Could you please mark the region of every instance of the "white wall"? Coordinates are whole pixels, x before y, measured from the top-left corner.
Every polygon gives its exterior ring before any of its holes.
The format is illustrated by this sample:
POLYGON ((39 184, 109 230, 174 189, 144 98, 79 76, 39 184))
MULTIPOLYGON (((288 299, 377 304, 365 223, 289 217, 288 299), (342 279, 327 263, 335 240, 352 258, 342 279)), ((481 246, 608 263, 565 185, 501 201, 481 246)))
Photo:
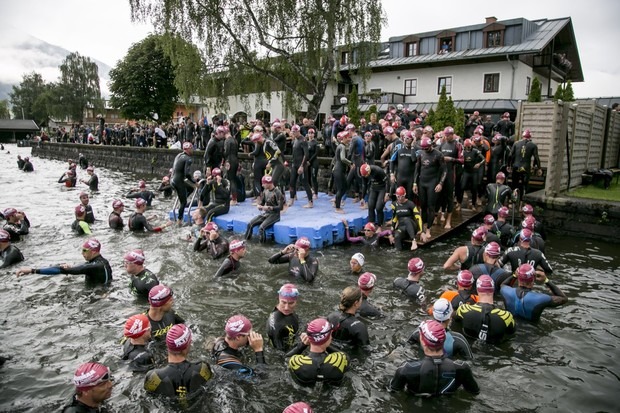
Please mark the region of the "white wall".
POLYGON ((435 68, 404 70, 376 73, 368 80, 366 90, 375 89, 380 89, 384 92, 404 93, 405 79, 417 79, 418 90, 416 96, 406 96, 406 102, 436 102, 439 96, 437 92, 439 77, 452 77, 452 91, 451 95, 453 100, 478 99, 526 99, 525 90, 526 76, 533 77, 531 68, 521 62, 515 61, 509 62, 500 62, 464 65, 435 68), (500 77, 499 91, 495 93, 483 93, 484 74, 499 73, 500 77), (514 89, 513 85, 513 70, 511 64, 515 66, 514 75, 514 89))

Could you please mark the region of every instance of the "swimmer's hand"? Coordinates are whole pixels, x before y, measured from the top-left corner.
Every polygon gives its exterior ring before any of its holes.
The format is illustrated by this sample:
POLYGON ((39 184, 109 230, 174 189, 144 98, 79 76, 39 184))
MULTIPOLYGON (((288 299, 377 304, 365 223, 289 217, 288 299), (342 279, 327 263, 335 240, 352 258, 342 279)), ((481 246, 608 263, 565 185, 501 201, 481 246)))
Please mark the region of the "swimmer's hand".
POLYGON ((16 276, 18 277, 29 274, 33 273, 33 269, 29 267, 20 267, 16 272, 16 276))
POLYGON ((249 340, 249 344, 253 351, 258 352, 263 351, 263 340, 262 335, 252 330, 250 331, 249 340))

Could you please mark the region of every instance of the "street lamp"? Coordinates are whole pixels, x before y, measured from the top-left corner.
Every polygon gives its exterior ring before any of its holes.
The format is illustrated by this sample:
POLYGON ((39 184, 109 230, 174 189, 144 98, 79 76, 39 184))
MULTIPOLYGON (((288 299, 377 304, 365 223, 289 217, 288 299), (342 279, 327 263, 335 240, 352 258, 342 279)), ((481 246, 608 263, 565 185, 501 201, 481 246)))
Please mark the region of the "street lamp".
POLYGON ((399 112, 403 110, 403 106, 402 104, 398 104, 397 107, 397 109, 399 112))
POLYGON ((342 112, 344 116, 345 114, 345 106, 347 105, 348 101, 347 97, 345 96, 344 96, 340 98, 340 102, 342 106, 342 112))

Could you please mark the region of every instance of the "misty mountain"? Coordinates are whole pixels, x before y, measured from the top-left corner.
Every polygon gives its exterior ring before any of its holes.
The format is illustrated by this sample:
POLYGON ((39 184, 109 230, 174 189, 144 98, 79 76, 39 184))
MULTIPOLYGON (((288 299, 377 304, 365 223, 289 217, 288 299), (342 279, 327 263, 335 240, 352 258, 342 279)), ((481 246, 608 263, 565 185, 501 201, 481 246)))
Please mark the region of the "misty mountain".
MULTIPOLYGON (((72 51, 63 48, 46 42, 14 27, 8 26, 0 26, 0 56, 2 63, 0 67, 0 99, 8 99, 8 93, 12 91, 12 86, 20 83, 23 75, 34 71, 40 73, 46 82, 56 82, 60 74, 59 67, 63 61, 72 51)), ((109 77, 110 66, 102 62, 90 57, 98 66, 102 96, 109 96, 107 85, 109 77)))

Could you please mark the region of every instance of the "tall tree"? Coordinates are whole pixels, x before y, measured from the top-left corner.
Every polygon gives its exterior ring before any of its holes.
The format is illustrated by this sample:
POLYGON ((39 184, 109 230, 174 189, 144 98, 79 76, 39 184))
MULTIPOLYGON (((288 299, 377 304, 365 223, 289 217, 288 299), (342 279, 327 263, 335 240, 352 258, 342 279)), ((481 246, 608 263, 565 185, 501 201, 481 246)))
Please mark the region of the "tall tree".
MULTIPOLYGON (((130 0, 133 20, 151 20, 158 30, 180 36, 187 41, 195 41, 201 47, 206 70, 195 67, 195 72, 177 76, 176 84, 182 95, 197 93, 203 96, 216 96, 225 103, 227 96, 257 93, 269 97, 272 91, 284 91, 283 101, 293 112, 306 105, 308 117, 314 118, 324 98, 327 86, 338 77, 341 52, 349 52, 355 69, 364 75, 367 62, 375 56, 384 17, 381 0, 337 0, 333 1, 301 0, 191 0, 180 2, 176 0, 130 0), (198 82, 186 78, 187 74, 195 79, 198 74, 201 90, 191 90, 198 82), (349 48, 341 51, 341 45, 349 48)), ((171 49, 173 60, 184 62, 184 49, 171 49)))
POLYGON ((12 92, 9 93, 9 99, 12 106, 12 111, 16 119, 32 119, 39 125, 47 119, 48 115, 44 105, 36 101, 43 95, 46 90, 46 84, 41 75, 35 72, 23 75, 21 83, 17 86, 12 86, 12 92))
POLYGON ((575 101, 574 91, 573 90, 572 83, 569 79, 564 89, 563 100, 566 102, 570 102, 575 101))
POLYGON ((77 51, 68 55, 59 67, 61 74, 55 91, 59 94, 58 98, 62 103, 62 115, 70 117, 74 121, 82 122, 85 109, 90 108, 96 111, 100 111, 103 107, 103 102, 101 99, 98 70, 96 63, 92 61, 89 57, 81 56, 77 51))
POLYGON ((531 85, 530 92, 528 96, 528 102, 542 102, 541 88, 541 84, 538 78, 534 76, 534 78, 531 85))
POLYGON ((350 122, 359 127, 360 122, 359 122, 361 115, 359 108, 359 98, 357 88, 357 86, 353 86, 353 91, 349 94, 348 103, 348 115, 350 122))
POLYGON ((4 100, 0 100, 0 119, 10 119, 10 116, 9 103, 7 99, 2 99, 4 100))
POLYGON ((553 101, 564 100, 564 90, 561 84, 558 84, 558 86, 554 95, 553 100, 553 101))
POLYGON ((151 35, 140 42, 133 45, 125 56, 110 73, 111 80, 110 85, 111 96, 110 103, 113 107, 119 108, 123 116, 128 119, 151 119, 165 122, 171 119, 179 95, 174 83, 175 78, 174 69, 171 59, 165 52, 162 36, 151 35))

